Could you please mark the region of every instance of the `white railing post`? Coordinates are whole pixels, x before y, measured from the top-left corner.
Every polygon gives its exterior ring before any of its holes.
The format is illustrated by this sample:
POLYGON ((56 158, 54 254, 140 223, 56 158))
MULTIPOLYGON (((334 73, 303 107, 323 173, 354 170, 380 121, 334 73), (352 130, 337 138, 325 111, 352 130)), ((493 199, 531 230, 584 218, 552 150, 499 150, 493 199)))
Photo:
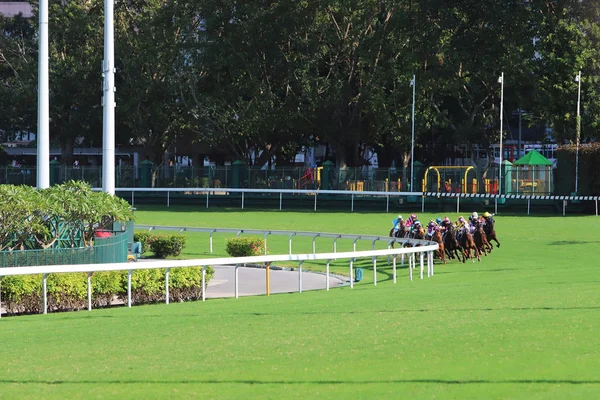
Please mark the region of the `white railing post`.
POLYGON ((298 275, 298 282, 299 286, 298 289, 299 293, 302 293, 303 288, 302 287, 302 267, 303 261, 301 261, 299 262, 298 275))
POLYGON ((393 260, 393 283, 396 284, 397 280, 397 275, 396 262, 396 258, 394 255, 393 260))
POLYGON ((207 190, 206 195, 206 207, 208 210, 209 206, 209 193, 207 190))
POLYGON ((317 209, 317 192, 315 192, 314 197, 314 211, 318 210, 317 209))
POLYGON ((421 252, 419 253, 420 257, 420 279, 423 279, 424 267, 424 259, 423 252, 421 252))
POLYGON ((279 206, 279 210, 282 210, 282 196, 283 192, 280 192, 279 206))
POLYGON ((354 195, 352 192, 351 199, 351 212, 354 212, 354 195))
POLYGON ((264 237, 264 253, 266 256, 268 252, 267 243, 267 236, 272 233, 270 231, 266 233, 265 232, 263 239, 264 237))
POLYGON ((89 272, 88 275, 87 279, 88 303, 88 311, 91 311, 92 307, 92 294, 91 281, 91 277, 93 274, 93 272, 89 272))
POLYGON ((128 276, 127 293, 128 299, 127 304, 128 302, 128 307, 131 307, 132 303, 131 288, 132 269, 128 270, 128 276))
POLYGON ((241 208, 244 209, 244 193, 246 192, 242 192, 241 201, 241 208))
POLYGON ((376 257, 373 257, 373 274, 374 286, 377 286, 377 282, 376 267, 376 257))
POLYGON ((210 253, 214 252, 213 251, 213 235, 216 231, 214 228, 210 233, 209 241, 210 245, 210 253))
POLYGON ((239 268, 239 264, 236 264, 235 267, 234 285, 235 287, 235 297, 236 299, 239 298, 239 274, 238 270, 239 268))
POLYGON ((387 195, 386 198, 386 212, 389 212, 389 195, 387 195))
POLYGON ((202 266, 202 278, 201 282, 202 286, 202 301, 205 301, 206 297, 206 283, 205 279, 206 275, 206 266, 202 266))
POLYGON ((320 234, 317 234, 313 237, 312 242, 312 246, 313 254, 316 254, 316 238, 320 236, 320 234))
POLYGON ((330 259, 328 259, 326 265, 326 290, 329 291, 330 287, 329 281, 330 269, 330 259))
POLYGON ((354 241, 353 244, 353 251, 356 252, 356 243, 360 238, 361 240, 361 236, 357 236, 354 241))
POLYGON ((458 215, 460 212, 460 196, 457 195, 457 211, 456 211, 458 215))
POLYGON ((170 268, 166 268, 165 275, 165 303, 168 304, 169 304, 169 276, 170 268))
POLYGON ((48 274, 44 274, 43 277, 43 314, 47 314, 47 278, 48 274))
POLYGON ((292 252, 292 237, 296 234, 294 233, 293 233, 289 235, 289 253, 291 256, 292 252))
POLYGON ((413 270, 412 266, 413 254, 409 254, 411 255, 408 255, 408 260, 409 280, 412 281, 413 279, 413 270))
POLYGON ((350 286, 352 289, 354 285, 353 284, 354 279, 353 278, 353 258, 351 258, 350 261, 350 265, 349 269, 350 273, 349 274, 350 282, 350 286))

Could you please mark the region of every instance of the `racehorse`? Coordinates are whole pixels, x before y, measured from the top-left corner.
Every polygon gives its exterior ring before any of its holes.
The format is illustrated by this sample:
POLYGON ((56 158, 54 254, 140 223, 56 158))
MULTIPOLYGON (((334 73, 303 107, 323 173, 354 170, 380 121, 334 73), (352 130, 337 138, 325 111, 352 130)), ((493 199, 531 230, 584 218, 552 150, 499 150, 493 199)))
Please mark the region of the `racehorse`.
POLYGON ((463 228, 461 232, 457 235, 457 239, 462 249, 463 259, 463 264, 467 258, 475 260, 474 259, 471 254, 474 253, 478 261, 481 261, 479 249, 477 247, 473 239, 473 237, 470 233, 468 229, 463 228))
POLYGON ((438 243, 438 250, 436 250, 436 252, 437 256, 441 259, 444 264, 446 264, 445 251, 444 243, 443 241, 441 232, 438 230, 436 230, 433 235, 431 239, 433 241, 437 243, 438 243))
POLYGON ((494 221, 492 217, 488 218, 487 218, 483 226, 483 229, 486 235, 487 239, 491 247, 491 242, 492 240, 496 242, 499 249, 500 245, 500 242, 498 241, 494 227, 494 221))
POLYGON ((456 238, 456 233, 453 225, 449 224, 446 228, 446 230, 443 236, 443 240, 445 251, 449 258, 456 258, 460 260, 459 256, 462 252, 459 244, 456 238))
POLYGON ((473 235, 473 239, 480 253, 482 253, 486 256, 493 248, 488 241, 482 225, 480 221, 476 221, 474 224, 475 229, 473 235))
POLYGON ((400 225, 399 229, 396 232, 394 227, 390 230, 389 237, 393 237, 400 238, 405 237, 406 233, 406 227, 404 221, 399 221, 399 225, 400 225))

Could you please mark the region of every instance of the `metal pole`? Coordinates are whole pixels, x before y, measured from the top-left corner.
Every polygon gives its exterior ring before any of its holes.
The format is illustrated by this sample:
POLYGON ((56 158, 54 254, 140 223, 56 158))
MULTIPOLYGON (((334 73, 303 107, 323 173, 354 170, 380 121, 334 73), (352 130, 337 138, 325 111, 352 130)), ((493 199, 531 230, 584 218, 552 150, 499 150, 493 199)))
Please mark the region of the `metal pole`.
POLYGON ((315 191, 314 198, 314 211, 318 210, 317 209, 317 194, 315 191))
POLYGON ((166 296, 165 303, 168 304, 169 304, 169 276, 170 268, 166 268, 165 279, 165 298, 166 296))
POLYGON ((92 299, 91 280, 92 272, 89 272, 88 275, 87 283, 88 295, 88 311, 91 311, 92 307, 92 299))
POLYGON ((386 212, 389 212, 389 196, 390 195, 386 196, 386 212))
POLYGON ((522 110, 523 109, 519 108, 519 122, 518 139, 517 158, 518 159, 522 158, 521 157, 522 136, 522 110))
POLYGON ((115 71, 114 46, 114 0, 104 0, 104 54, 103 69, 102 73, 103 77, 103 150, 102 175, 103 191, 113 195, 115 194, 115 109, 116 105, 115 100, 115 79, 114 75, 115 71))
POLYGON ((131 284, 132 270, 129 270, 128 273, 128 281, 127 286, 128 302, 127 300, 128 307, 131 307, 132 300, 131 291, 131 284))
POLYGON ((378 285, 377 284, 376 266, 376 257, 373 257, 373 272, 374 286, 378 285))
POLYGON ((284 193, 280 192, 279 207, 280 210, 282 210, 282 194, 284 193))
POLYGON ((457 214, 461 213, 460 212, 459 210, 460 208, 460 196, 457 196, 457 214))
POLYGON ((595 202, 596 216, 598 216, 598 201, 596 198, 595 202))
POLYGON ((170 207, 170 191, 167 191, 167 207, 170 207))
POLYGON ((353 259, 350 259, 349 274, 350 283, 350 287, 353 288, 353 259))
POLYGON ((423 194, 422 199, 422 208, 421 212, 424 213, 425 211, 425 197, 423 194))
POLYGON ((292 252, 292 238, 295 234, 296 233, 292 233, 291 235, 290 233, 289 240, 289 253, 291 256, 292 252))
POLYGON ((499 151, 500 149, 499 156, 499 171, 498 190, 498 194, 500 194, 502 190, 502 168, 503 146, 503 103, 504 73, 502 72, 500 77, 501 89, 500 117, 500 132, 499 151))
POLYGON ((239 285, 238 283, 239 279, 239 275, 238 271, 239 267, 239 264, 236 264, 235 269, 234 283, 235 289, 235 298, 237 299, 239 296, 239 285))
POLYGON ((566 200, 563 200, 563 216, 567 215, 566 214, 566 200))
POLYGON ((330 261, 332 260, 327 260, 326 267, 326 290, 329 291, 330 287, 329 281, 330 267, 330 261))
POLYGON ((411 132, 412 130, 411 139, 411 174, 410 191, 414 191, 414 152, 415 130, 415 104, 416 82, 416 75, 413 74, 413 77, 410 83, 413 89, 412 102, 412 127, 411 132))
POLYGON ((532 199, 528 198, 527 201, 527 215, 530 215, 530 200, 532 199))
POLYGON ((50 184, 49 164, 50 160, 49 149, 50 145, 49 132, 49 63, 48 40, 49 36, 48 29, 48 0, 40 0, 39 5, 39 41, 38 46, 39 50, 38 61, 38 119, 37 146, 37 188, 48 188, 50 184))
POLYGON ((581 127, 580 104, 581 80, 581 71, 580 70, 575 80, 578 82, 578 88, 577 111, 577 116, 576 139, 576 157, 575 176, 575 193, 578 194, 578 175, 579 153, 579 149, 580 137, 581 127))
POLYGON ((351 197, 351 212, 354 212, 354 195, 352 192, 351 197))
POLYGON ((44 274, 43 277, 43 314, 47 314, 47 278, 48 274, 44 274))
POLYGON ((393 283, 395 284, 397 281, 396 261, 396 257, 394 254, 392 265, 393 263, 393 283))
POLYGON ((413 279, 413 270, 412 265, 413 255, 412 252, 409 256, 408 254, 408 259, 409 263, 408 267, 409 271, 409 280, 412 281, 413 279))
POLYGON ((424 263, 424 257, 422 252, 420 252, 420 279, 423 279, 424 263))
POLYGON ((269 296, 270 296, 270 262, 267 262, 265 268, 266 274, 265 279, 266 277, 266 295, 269 296))
POLYGON ((202 269, 202 279, 201 283, 202 287, 202 301, 205 301, 206 293, 206 279, 205 281, 206 275, 206 266, 203 266, 202 269))
POLYGON ((299 282, 299 293, 303 292, 302 291, 302 267, 303 261, 300 261, 298 270, 299 272, 298 276, 299 282))
POLYGON ((207 190, 206 195, 206 207, 208 210, 209 206, 209 193, 207 190))
POLYGON ((244 209, 244 192, 242 192, 241 203, 241 208, 244 209))

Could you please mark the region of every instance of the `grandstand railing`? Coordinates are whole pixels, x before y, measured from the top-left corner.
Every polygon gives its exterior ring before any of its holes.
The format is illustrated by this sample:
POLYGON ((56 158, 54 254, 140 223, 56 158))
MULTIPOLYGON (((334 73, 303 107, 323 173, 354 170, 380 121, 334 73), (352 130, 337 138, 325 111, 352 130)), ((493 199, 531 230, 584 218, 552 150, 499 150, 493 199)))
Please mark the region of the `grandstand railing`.
MULTIPOLYGON (((423 279, 426 256, 427 276, 434 276, 433 252, 438 249, 437 243, 425 240, 409 239, 399 239, 380 236, 345 235, 305 232, 291 232, 297 235, 313 235, 325 237, 333 236, 338 237, 350 237, 355 239, 354 244, 358 240, 373 240, 373 246, 376 240, 385 240, 387 244, 387 249, 362 251, 358 251, 342 252, 272 255, 245 257, 211 258, 183 260, 163 260, 127 263, 85 264, 18 267, 0 268, 0 286, 2 277, 38 274, 43 274, 42 286, 43 304, 43 313, 47 314, 47 275, 57 273, 72 273, 81 272, 88 273, 88 311, 92 308, 91 276, 94 272, 105 271, 128 271, 127 300, 128 307, 132 306, 131 287, 131 278, 133 270, 156 269, 165 269, 165 302, 169 304, 169 272, 171 268, 192 267, 202 267, 202 300, 205 301, 206 286, 205 275, 207 266, 229 266, 235 269, 235 298, 239 297, 238 284, 238 267, 247 264, 257 264, 287 261, 298 262, 298 292, 302 292, 302 266, 305 261, 326 260, 326 288, 329 289, 329 265, 332 260, 343 259, 349 259, 349 267, 350 287, 353 288, 354 264, 358 258, 371 258, 373 263, 374 286, 377 284, 376 273, 377 257, 388 256, 388 263, 391 257, 393 269, 393 283, 397 283, 397 265, 396 256, 400 255, 402 264, 406 256, 408 260, 409 280, 413 280, 413 270, 416 266, 416 255, 420 257, 420 278, 423 279), (401 243, 401 247, 391 248, 392 243, 401 243), (405 247, 408 243, 413 247, 405 247)), ((260 232, 264 234, 279 234, 288 235, 287 231, 272 231, 240 230, 247 232, 260 232)), ((213 229, 209 228, 185 228, 189 230, 196 229, 213 229)), ((214 229, 216 231, 232 231, 221 229, 214 229)))
POLYGON ((390 212, 390 200, 408 202, 421 203, 421 212, 425 212, 425 199, 430 198, 448 198, 456 201, 457 213, 460 213, 460 199, 473 199, 486 200, 494 203, 496 214, 498 210, 498 203, 502 204, 509 200, 527 200, 527 214, 530 215, 531 201, 543 201, 562 202, 563 215, 566 215, 568 202, 580 202, 584 201, 595 202, 595 214, 598 215, 598 203, 600 196, 565 196, 543 195, 523 195, 509 194, 505 195, 493 194, 454 193, 442 192, 391 192, 369 191, 329 190, 283 189, 245 189, 223 188, 116 188, 116 193, 130 200, 131 205, 135 206, 135 193, 165 193, 165 205, 171 207, 171 193, 180 193, 185 196, 195 196, 205 202, 205 207, 209 208, 211 196, 230 196, 234 193, 238 195, 241 209, 244 209, 247 194, 263 195, 272 197, 279 196, 279 209, 283 210, 283 195, 301 195, 313 197, 313 208, 316 212, 318 205, 318 197, 322 195, 331 195, 349 199, 350 211, 354 211, 355 198, 376 197, 386 197, 386 203, 385 211, 390 212))
POLYGON ((95 238, 93 246, 70 248, 55 248, 27 250, 0 251, 0 268, 50 265, 79 264, 116 263, 127 261, 127 235, 124 233, 117 233, 113 236, 104 238, 95 238))

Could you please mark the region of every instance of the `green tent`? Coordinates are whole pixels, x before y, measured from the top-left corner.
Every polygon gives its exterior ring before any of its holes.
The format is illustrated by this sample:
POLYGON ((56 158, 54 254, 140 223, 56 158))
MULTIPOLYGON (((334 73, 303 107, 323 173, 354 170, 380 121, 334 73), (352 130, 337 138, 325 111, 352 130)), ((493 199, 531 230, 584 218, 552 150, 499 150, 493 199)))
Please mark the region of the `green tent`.
POLYGON ((547 195, 552 194, 553 190, 552 186, 553 180, 553 165, 551 161, 546 158, 536 150, 532 150, 523 157, 515 161, 512 175, 516 177, 514 181, 514 190, 517 194, 538 195, 547 195))
POLYGON ((552 162, 546 158, 536 150, 532 150, 518 160, 517 160, 512 164, 517 165, 541 166, 552 166, 552 162))

